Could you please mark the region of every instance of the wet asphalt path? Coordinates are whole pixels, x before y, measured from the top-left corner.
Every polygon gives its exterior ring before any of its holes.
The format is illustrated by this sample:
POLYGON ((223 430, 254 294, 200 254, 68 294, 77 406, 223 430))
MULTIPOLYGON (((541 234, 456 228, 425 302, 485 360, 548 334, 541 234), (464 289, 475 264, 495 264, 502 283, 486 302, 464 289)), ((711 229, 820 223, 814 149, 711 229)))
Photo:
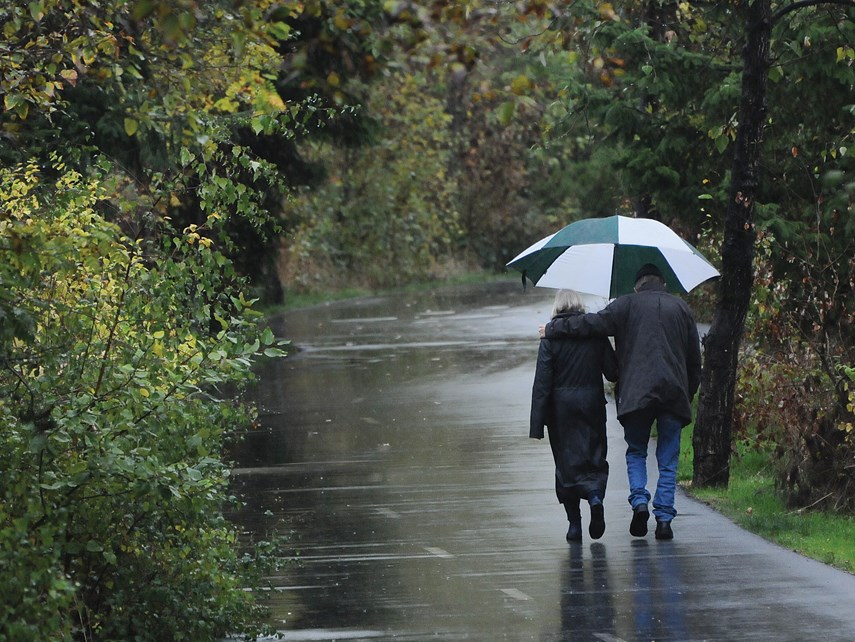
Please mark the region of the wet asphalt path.
POLYGON ((553 291, 534 289, 523 293, 517 280, 511 282, 341 303, 290 313, 274 320, 274 328, 301 348, 297 355, 263 366, 255 396, 261 408, 261 424, 236 451, 235 489, 246 497, 247 507, 237 518, 251 531, 288 533, 287 565, 274 581, 273 620, 286 640, 570 640, 607 642, 661 640, 855 640, 855 578, 750 536, 705 506, 679 494, 673 542, 631 537, 621 431, 610 402, 609 438, 611 475, 605 501, 607 530, 602 539, 571 546, 564 539, 566 520, 554 497, 552 460, 548 442, 528 439, 528 412, 537 346, 536 327, 548 318, 553 291))

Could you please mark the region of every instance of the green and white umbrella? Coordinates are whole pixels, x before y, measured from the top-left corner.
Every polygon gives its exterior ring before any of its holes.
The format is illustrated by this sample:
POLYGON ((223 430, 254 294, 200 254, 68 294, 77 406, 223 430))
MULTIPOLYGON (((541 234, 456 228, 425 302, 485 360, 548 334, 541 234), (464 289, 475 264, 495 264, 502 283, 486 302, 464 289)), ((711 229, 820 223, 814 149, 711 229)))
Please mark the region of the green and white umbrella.
POLYGON ((574 290, 610 299, 633 292, 636 272, 645 264, 652 263, 660 269, 669 290, 676 293, 686 293, 702 283, 719 276, 719 272, 700 252, 661 222, 650 219, 638 219, 615 215, 610 217, 586 219, 575 222, 533 244, 506 265, 522 273, 524 284, 526 277, 539 287, 574 290))

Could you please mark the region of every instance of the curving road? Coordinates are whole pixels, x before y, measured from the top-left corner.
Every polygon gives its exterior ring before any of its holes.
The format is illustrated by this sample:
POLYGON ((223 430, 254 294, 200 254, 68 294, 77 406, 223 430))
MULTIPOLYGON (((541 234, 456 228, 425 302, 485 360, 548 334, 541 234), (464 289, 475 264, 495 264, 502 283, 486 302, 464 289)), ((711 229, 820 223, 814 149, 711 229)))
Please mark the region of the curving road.
POLYGON ((606 501, 606 533, 602 539, 571 546, 565 542, 566 520, 554 498, 552 462, 548 442, 527 439, 530 392, 537 349, 536 326, 548 318, 553 291, 536 289, 523 292, 517 280, 508 282, 346 302, 289 313, 273 320, 275 330, 301 348, 297 355, 264 366, 254 396, 262 409, 261 428, 249 434, 236 451, 235 488, 247 498, 247 508, 236 517, 249 531, 289 533, 286 568, 274 581, 273 620, 285 640, 567 640, 610 642, 720 640, 855 640, 855 577, 809 560, 746 533, 706 507, 680 494, 673 542, 631 538, 621 432, 610 403, 609 435, 611 475, 606 501))

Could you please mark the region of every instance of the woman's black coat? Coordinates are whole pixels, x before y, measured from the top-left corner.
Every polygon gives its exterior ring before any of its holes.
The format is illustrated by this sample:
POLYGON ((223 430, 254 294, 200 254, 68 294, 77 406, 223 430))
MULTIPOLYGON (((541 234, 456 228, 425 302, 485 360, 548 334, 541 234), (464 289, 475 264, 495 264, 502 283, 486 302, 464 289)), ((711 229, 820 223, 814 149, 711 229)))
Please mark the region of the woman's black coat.
MULTIPOLYGON (((530 424, 530 437, 539 439, 544 437, 544 426, 548 427, 550 441, 556 465, 556 483, 560 502, 562 500, 562 488, 585 497, 598 491, 601 498, 604 492, 608 469, 606 461, 606 419, 603 374, 609 381, 616 381, 618 369, 615 354, 607 338, 579 339, 541 340, 532 392, 530 424)), ((564 313, 554 318, 572 317, 575 313, 564 313)))

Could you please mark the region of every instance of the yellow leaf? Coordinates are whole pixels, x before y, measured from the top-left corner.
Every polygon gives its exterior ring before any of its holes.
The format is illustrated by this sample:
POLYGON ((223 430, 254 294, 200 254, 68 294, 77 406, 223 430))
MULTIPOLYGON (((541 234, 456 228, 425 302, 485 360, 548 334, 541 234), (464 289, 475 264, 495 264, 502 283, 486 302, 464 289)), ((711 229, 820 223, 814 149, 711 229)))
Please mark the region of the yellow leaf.
POLYGON ((225 97, 219 99, 214 103, 213 108, 219 111, 226 113, 233 113, 237 111, 239 104, 233 100, 225 97))
POLYGON ((150 395, 150 393, 147 388, 139 388, 139 391, 142 397, 148 398, 150 395))
POLYGON ((334 24, 337 29, 341 31, 346 31, 350 26, 350 21, 341 9, 336 14, 334 18, 334 24))
POLYGON ((124 128, 127 135, 131 136, 135 135, 139 127, 138 123, 135 119, 129 118, 124 118, 124 128))
POLYGON ((528 90, 530 86, 530 82, 527 76, 521 74, 515 77, 511 84, 511 91, 516 95, 523 95, 528 90))
POLYGON ((613 7, 612 3, 607 2, 601 4, 599 8, 599 12, 601 19, 606 20, 619 21, 620 19, 616 13, 613 7))
POLYGON ((285 109, 285 105, 280 96, 273 92, 267 92, 265 97, 269 106, 278 111, 285 109))
POLYGON ((60 72, 60 76, 72 86, 76 86, 77 81, 78 77, 77 71, 73 69, 65 69, 60 72))

